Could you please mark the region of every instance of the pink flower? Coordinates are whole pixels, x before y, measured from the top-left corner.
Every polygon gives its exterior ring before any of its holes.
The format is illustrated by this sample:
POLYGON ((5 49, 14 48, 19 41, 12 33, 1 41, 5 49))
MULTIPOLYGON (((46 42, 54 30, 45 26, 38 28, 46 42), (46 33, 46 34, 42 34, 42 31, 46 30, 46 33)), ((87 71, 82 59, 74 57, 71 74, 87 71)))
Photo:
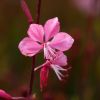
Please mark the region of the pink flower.
POLYGON ((11 100, 13 98, 3 90, 0 89, 0 100, 2 99, 3 100, 11 100))
POLYGON ((59 80, 62 80, 65 76, 60 72, 64 71, 66 71, 69 70, 64 68, 61 66, 66 66, 67 64, 67 57, 62 53, 64 52, 58 52, 57 55, 54 60, 51 61, 50 67, 53 69, 57 76, 59 80))
POLYGON ((35 68, 35 71, 40 68, 41 68, 40 77, 40 85, 41 89, 46 87, 47 86, 47 82, 49 70, 49 68, 53 69, 55 73, 60 81, 63 80, 64 76, 65 77, 64 73, 63 75, 62 72, 66 72, 68 69, 69 68, 66 69, 61 66, 66 66, 67 64, 67 57, 63 54, 64 53, 60 51, 58 52, 57 52, 55 57, 51 60, 47 60, 44 64, 40 66, 35 68))
POLYGON ((22 54, 26 56, 30 56, 29 57, 33 56, 38 53, 43 49, 44 51, 44 56, 46 59, 50 59, 55 56, 55 52, 58 50, 62 51, 66 51, 66 50, 70 49, 74 41, 74 40, 71 36, 64 32, 59 32, 60 28, 59 22, 57 17, 50 19, 45 23, 44 28, 42 25, 36 24, 32 24, 29 26, 28 33, 28 37, 26 37, 20 42, 18 47, 22 54))
MULTIPOLYGON (((30 100, 24 97, 13 97, 4 91, 5 90, 0 89, 0 100, 30 100)), ((33 100, 33 99, 32 98, 32 100, 33 100)))

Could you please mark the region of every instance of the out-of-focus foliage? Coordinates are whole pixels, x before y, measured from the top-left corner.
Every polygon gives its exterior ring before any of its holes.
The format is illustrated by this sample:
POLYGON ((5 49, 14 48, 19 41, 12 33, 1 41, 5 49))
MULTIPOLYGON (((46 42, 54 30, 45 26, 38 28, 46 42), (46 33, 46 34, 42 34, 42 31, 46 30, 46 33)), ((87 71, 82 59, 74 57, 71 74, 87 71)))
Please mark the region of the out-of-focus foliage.
MULTIPOLYGON (((84 15, 86 14, 80 11, 71 4, 70 0, 42 0, 41 16, 40 23, 44 23, 47 19, 55 17, 59 17, 62 26, 61 27, 62 31, 68 32, 75 40, 75 42, 72 48, 68 51, 66 53, 68 56, 68 60, 69 64, 72 68, 69 72, 69 76, 65 82, 59 82, 55 75, 51 70, 51 74, 49 75, 49 79, 47 92, 51 93, 51 94, 55 99, 53 100, 100 100, 100 15, 96 16, 84 15)), ((25 95, 25 91, 27 90, 29 83, 30 76, 31 64, 32 59, 21 55, 18 49, 18 44, 21 39, 27 34, 28 24, 20 6, 20 0, 1 0, 0 3, 0 88, 4 89, 11 93, 13 95, 21 95, 21 94, 25 95)), ((40 90, 39 83, 39 71, 35 73, 35 81, 33 89, 33 93, 35 93, 38 99, 41 100, 42 94, 40 90)), ((35 0, 26 0, 32 13, 33 17, 33 19, 35 18, 36 4, 35 0)), ((41 64, 43 61, 41 54, 40 53, 37 57, 37 65, 41 64)))

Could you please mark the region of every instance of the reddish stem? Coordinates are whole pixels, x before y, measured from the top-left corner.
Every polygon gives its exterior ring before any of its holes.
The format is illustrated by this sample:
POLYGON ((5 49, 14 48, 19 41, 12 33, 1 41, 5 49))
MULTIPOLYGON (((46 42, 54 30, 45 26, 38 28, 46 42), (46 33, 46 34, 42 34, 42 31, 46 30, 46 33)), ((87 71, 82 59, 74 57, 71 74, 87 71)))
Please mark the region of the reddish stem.
POLYGON ((33 23, 33 21, 32 16, 28 7, 25 1, 26 0, 21 0, 21 7, 24 13, 27 18, 29 24, 33 23))
POLYGON ((41 0, 37 0, 37 4, 36 13, 36 17, 35 22, 38 24, 40 20, 40 16, 41 6, 41 0))
POLYGON ((35 55, 32 59, 32 66, 31 75, 29 88, 29 95, 32 95, 32 91, 34 79, 34 73, 35 61, 35 55))
MULTIPOLYGON (((22 9, 25 14, 26 18, 27 17, 29 25, 30 24, 34 23, 33 22, 32 16, 28 7, 25 1, 26 0, 21 0, 21 5, 22 9)), ((29 92, 28 96, 32 95, 32 91, 34 79, 34 74, 35 60, 36 56, 35 55, 32 59, 32 66, 31 77, 30 81, 29 92)), ((37 0, 37 4, 36 8, 37 6, 36 11, 36 18, 35 22, 38 24, 40 19, 40 15, 41 5, 41 0, 37 0)))
MULTIPOLYGON (((32 91, 34 79, 34 72, 35 64, 35 60, 36 56, 33 56, 32 61, 32 68, 31 75, 30 84, 29 91, 29 95, 32 95, 32 91)), ((36 14, 36 18, 35 22, 38 24, 39 23, 40 15, 41 4, 41 0, 37 0, 38 2, 37 3, 37 7, 36 5, 37 9, 36 14)))

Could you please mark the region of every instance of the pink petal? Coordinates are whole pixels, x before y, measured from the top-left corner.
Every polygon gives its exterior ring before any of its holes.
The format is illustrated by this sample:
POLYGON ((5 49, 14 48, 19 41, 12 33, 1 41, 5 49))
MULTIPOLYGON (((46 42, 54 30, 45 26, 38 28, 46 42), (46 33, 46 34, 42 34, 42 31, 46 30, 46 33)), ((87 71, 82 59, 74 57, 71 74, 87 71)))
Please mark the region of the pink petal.
POLYGON ((59 22, 57 17, 50 19, 46 22, 44 26, 45 36, 45 40, 46 42, 56 34, 59 32, 60 28, 59 22))
POLYGON ((36 24, 32 24, 29 26, 28 33, 29 37, 33 39, 34 41, 43 42, 44 33, 44 29, 43 29, 42 25, 36 24))
POLYGON ((49 72, 49 68, 46 67, 48 66, 45 66, 41 68, 40 75, 40 85, 41 91, 42 89, 47 87, 48 76, 49 72))
POLYGON ((50 46, 61 51, 65 51, 71 48, 72 44, 73 44, 74 40, 71 36, 66 33, 62 32, 59 33, 55 36, 54 37, 52 41, 50 42, 50 46))
POLYGON ((27 37, 25 38, 20 42, 18 47, 21 53, 26 56, 31 56, 29 57, 33 56, 39 52, 42 48, 42 46, 36 42, 34 42, 31 38, 27 37))
POLYGON ((67 64, 67 56, 63 54, 65 53, 59 51, 59 53, 58 51, 55 59, 54 59, 52 63, 56 65, 62 66, 66 66, 67 64))
POLYGON ((3 90, 0 89, 0 100, 2 99, 3 100, 11 100, 12 97, 3 90))

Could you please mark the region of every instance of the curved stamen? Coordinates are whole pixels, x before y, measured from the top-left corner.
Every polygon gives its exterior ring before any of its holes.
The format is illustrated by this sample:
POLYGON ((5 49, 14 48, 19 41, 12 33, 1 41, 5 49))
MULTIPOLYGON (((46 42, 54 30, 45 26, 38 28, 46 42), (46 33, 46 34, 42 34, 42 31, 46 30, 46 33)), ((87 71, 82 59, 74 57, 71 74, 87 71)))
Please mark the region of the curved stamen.
POLYGON ((49 66, 50 65, 50 61, 47 60, 45 63, 35 68, 34 67, 34 71, 36 71, 41 68, 45 66, 49 66))
POLYGON ((66 71, 68 70, 60 67, 61 66, 51 64, 52 69, 53 69, 57 76, 59 80, 62 80, 62 76, 64 79, 65 75, 64 75, 59 71, 61 70, 62 71, 66 71))

